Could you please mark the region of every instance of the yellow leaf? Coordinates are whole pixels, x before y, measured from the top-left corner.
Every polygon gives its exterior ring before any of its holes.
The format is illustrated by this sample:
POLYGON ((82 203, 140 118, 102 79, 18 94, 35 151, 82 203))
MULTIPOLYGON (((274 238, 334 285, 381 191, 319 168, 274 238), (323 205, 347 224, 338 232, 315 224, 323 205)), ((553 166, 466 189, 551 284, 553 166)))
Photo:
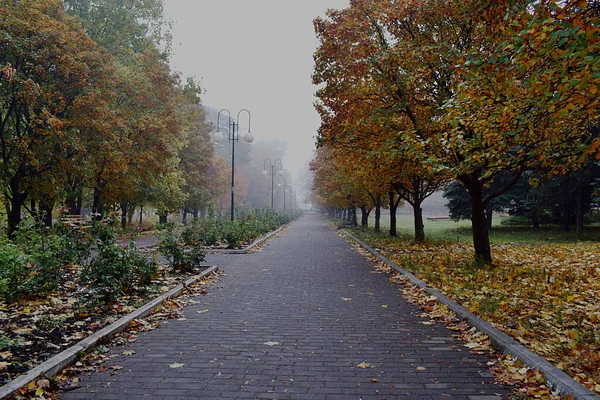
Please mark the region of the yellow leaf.
POLYGON ((598 89, 596 85, 592 84, 589 87, 589 92, 592 94, 596 94, 598 91, 598 89))
POLYGON ((573 330, 569 330, 568 334, 571 339, 576 340, 577 340, 579 336, 577 332, 578 331, 573 330))
POLYGON ((170 366, 168 367, 173 368, 180 368, 184 366, 184 363, 173 363, 168 365, 170 366))
POLYGON ((424 371, 428 368, 420 366, 416 368, 416 369, 420 371, 424 371))
POLYGON ((358 364, 357 363, 356 368, 366 369, 367 368, 371 368, 371 365, 370 364, 365 362, 362 362, 358 364))

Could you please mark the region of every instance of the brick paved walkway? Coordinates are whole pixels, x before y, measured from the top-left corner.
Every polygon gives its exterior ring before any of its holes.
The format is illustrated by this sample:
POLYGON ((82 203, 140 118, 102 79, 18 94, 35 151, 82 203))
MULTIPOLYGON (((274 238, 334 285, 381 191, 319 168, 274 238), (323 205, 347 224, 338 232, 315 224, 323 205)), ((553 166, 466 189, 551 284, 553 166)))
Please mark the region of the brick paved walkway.
POLYGON ((64 394, 64 399, 214 399, 237 398, 288 399, 449 399, 497 400, 508 395, 509 388, 491 384, 484 357, 471 354, 443 325, 424 325, 418 309, 404 301, 399 295, 398 287, 388 282, 384 275, 376 273, 367 260, 353 251, 317 214, 308 214, 295 223, 284 236, 274 240, 260 252, 244 255, 212 255, 208 260, 224 268, 225 274, 195 306, 186 308, 184 321, 171 320, 161 328, 140 335, 136 343, 112 351, 118 354, 127 349, 135 350, 135 355, 117 357, 109 362, 124 367, 116 374, 105 372, 82 376, 82 388, 64 394), (368 363, 372 368, 356 368, 359 363, 368 363), (184 364, 179 368, 169 368, 172 363, 184 364))

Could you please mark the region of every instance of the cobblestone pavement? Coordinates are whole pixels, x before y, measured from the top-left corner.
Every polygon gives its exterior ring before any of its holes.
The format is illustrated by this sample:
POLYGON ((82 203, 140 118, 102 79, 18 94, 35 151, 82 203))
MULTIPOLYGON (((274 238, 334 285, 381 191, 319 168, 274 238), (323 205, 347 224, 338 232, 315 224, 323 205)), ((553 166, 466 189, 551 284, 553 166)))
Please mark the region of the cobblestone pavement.
POLYGON ((132 349, 136 354, 113 358, 109 364, 124 368, 82 376, 81 388, 63 394, 65 399, 226 399, 233 398, 286 399, 452 399, 497 400, 508 396, 509 388, 493 384, 485 365, 488 360, 482 356, 473 354, 441 324, 427 325, 416 307, 403 300, 397 287, 372 268, 371 262, 359 255, 316 214, 307 214, 258 252, 244 255, 210 255, 207 262, 221 266, 225 273, 196 304, 185 309, 185 320, 169 320, 159 329, 141 334, 136 342, 113 350, 117 354, 132 349))

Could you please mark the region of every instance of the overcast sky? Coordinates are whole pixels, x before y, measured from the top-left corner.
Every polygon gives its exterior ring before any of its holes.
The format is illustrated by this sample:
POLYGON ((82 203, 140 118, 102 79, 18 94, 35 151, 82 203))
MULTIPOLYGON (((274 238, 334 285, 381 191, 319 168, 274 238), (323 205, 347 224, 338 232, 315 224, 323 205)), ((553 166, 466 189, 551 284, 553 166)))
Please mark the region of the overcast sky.
MULTIPOLYGON (((332 8, 339 9, 348 7, 349 0, 165 0, 165 14, 173 23, 173 49, 172 68, 182 73, 184 77, 193 76, 200 80, 206 92, 202 99, 204 104, 218 109, 227 108, 235 117, 240 109, 247 108, 251 113, 251 129, 256 139, 282 139, 288 143, 284 165, 294 176, 310 156, 314 147, 314 137, 319 124, 319 118, 313 106, 315 88, 310 81, 313 70, 313 54, 318 44, 315 36, 312 22, 315 17, 324 15, 326 10, 332 8)), ((246 123, 246 115, 241 116, 242 129, 246 123)))

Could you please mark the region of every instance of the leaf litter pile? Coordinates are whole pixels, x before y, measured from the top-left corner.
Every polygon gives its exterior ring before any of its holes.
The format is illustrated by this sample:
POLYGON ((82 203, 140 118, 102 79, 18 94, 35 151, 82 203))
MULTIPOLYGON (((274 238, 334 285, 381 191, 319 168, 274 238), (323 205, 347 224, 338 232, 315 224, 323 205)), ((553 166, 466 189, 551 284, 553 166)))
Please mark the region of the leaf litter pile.
MULTIPOLYGON (((161 267, 161 272, 147 289, 134 295, 124 296, 111 305, 90 309, 83 307, 79 297, 79 289, 75 284, 63 286, 62 291, 42 299, 32 299, 11 304, 0 302, 0 385, 4 384, 83 339, 131 312, 194 275, 190 274, 175 273, 167 267, 161 267)), ((126 332, 118 335, 112 341, 125 343, 134 340, 137 332, 151 330, 160 326, 160 319, 181 319, 180 312, 184 306, 195 303, 192 297, 207 294, 207 287, 219 273, 214 273, 209 277, 199 280, 192 285, 187 285, 179 298, 165 300, 149 317, 133 321, 126 332)), ((40 379, 18 393, 17 398, 52 398, 53 392, 57 387, 64 388, 77 385, 77 379, 71 377, 78 373, 103 369, 108 350, 107 346, 99 346, 57 377, 50 379, 40 379)))
MULTIPOLYGON (((473 265, 473 247, 466 244, 433 245, 429 243, 417 244, 409 240, 382 238, 369 238, 370 244, 387 257, 464 307, 515 339, 556 366, 594 392, 600 395, 600 245, 593 243, 526 245, 505 244, 492 246, 494 261, 492 266, 473 265)), ((545 385, 545 379, 540 373, 524 366, 517 360, 500 356, 492 369, 500 380, 520 387, 519 391, 536 398, 557 398, 545 385)), ((453 319, 444 317, 446 311, 425 293, 415 288, 399 274, 394 273, 392 280, 408 285, 403 294, 426 310, 441 314, 434 316, 448 322, 453 319)), ((380 265, 387 273, 390 267, 380 265)), ((473 346, 467 336, 467 347, 473 346)), ((357 250, 365 255, 365 250, 357 250)))

